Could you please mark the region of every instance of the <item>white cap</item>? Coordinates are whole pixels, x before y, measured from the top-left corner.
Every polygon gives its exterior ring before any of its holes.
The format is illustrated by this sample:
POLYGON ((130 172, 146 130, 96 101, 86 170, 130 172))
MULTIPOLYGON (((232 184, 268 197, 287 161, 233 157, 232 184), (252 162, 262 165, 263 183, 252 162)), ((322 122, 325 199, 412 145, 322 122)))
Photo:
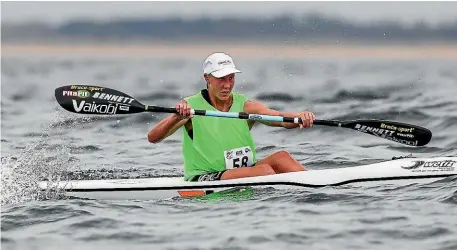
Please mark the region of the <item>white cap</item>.
POLYGON ((227 75, 234 73, 241 73, 241 71, 237 69, 234 63, 232 58, 228 55, 224 53, 214 53, 207 57, 203 64, 203 68, 204 74, 210 74, 217 78, 226 76, 227 75))

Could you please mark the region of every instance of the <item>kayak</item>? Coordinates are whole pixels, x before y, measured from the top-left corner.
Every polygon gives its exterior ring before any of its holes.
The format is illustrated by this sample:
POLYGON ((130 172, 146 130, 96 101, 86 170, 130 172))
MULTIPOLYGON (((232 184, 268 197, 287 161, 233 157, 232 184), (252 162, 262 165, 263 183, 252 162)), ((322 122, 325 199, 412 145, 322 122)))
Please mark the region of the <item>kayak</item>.
POLYGON ((63 191, 66 196, 80 198, 118 200, 141 200, 160 199, 178 197, 188 197, 201 196, 239 187, 271 187, 279 189, 289 189, 320 188, 330 186, 355 185, 365 185, 369 183, 393 183, 399 181, 406 184, 428 182, 442 179, 451 176, 457 176, 457 157, 433 157, 429 158, 404 158, 358 166, 331 169, 313 170, 254 177, 215 181, 191 182, 184 181, 183 177, 140 178, 134 179, 86 180, 60 181, 55 182, 43 181, 39 183, 39 188, 43 191, 57 190, 63 191))
MULTIPOLYGON (((435 157, 437 158, 402 159, 345 168, 315 170, 218 181, 187 182, 181 177, 142 178, 138 179, 82 180, 49 182, 44 181, 39 183, 41 190, 45 192, 61 191, 69 196, 96 199, 153 199, 158 198, 207 196, 209 194, 246 187, 272 187, 276 189, 292 189, 317 188, 331 186, 354 185, 387 181, 390 183, 394 181, 400 181, 417 182, 421 180, 431 181, 435 179, 443 178, 457 174, 454 166, 457 161, 457 157, 435 157)), ((63 109, 76 114, 112 116, 147 112, 175 114, 179 111, 174 108, 152 105, 145 105, 126 93, 111 88, 89 85, 68 85, 55 88, 55 97, 58 103, 63 109)), ((315 119, 313 125, 350 129, 357 132, 398 143, 408 147, 421 147, 426 145, 432 140, 432 133, 429 129, 419 126, 402 122, 373 119, 341 120, 321 120, 315 119)), ((190 114, 201 116, 249 120, 253 121, 280 122, 299 124, 303 122, 300 117, 288 117, 240 112, 225 112, 210 110, 191 109, 190 114)), ((316 169, 311 166, 307 165, 311 169, 316 169)))

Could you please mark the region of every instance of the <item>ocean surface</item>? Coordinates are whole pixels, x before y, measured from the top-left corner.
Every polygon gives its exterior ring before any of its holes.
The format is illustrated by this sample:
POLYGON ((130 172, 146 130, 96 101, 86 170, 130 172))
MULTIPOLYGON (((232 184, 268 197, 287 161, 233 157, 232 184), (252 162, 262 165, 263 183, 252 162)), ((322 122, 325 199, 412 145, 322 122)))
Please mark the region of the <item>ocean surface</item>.
MULTIPOLYGON (((428 184, 410 184, 393 186, 388 183, 369 188, 331 187, 315 189, 281 190, 254 188, 251 194, 240 199, 224 198, 208 201, 171 197, 167 199, 142 201, 69 199, 60 194, 44 197, 38 192, 37 182, 43 179, 92 179, 178 176, 182 174, 181 129, 160 144, 148 144, 147 133, 165 114, 146 113, 108 117, 90 116, 70 113, 59 107, 54 98, 54 89, 60 86, 74 84, 106 86, 128 93, 144 104, 173 107, 181 97, 193 94, 205 87, 200 66, 209 52, 197 59, 148 55, 134 56, 83 55, 77 53, 6 56, 1 58, 1 245, 2 249, 223 249, 457 249, 457 178, 448 178, 428 184)), ((235 63, 244 72, 237 75, 235 89, 280 111, 313 111, 318 119, 387 119, 428 127, 434 133, 431 142, 426 147, 414 148, 343 128, 316 126, 304 130, 275 128, 259 125, 252 130, 260 158, 280 150, 287 150, 308 169, 341 168, 383 161, 400 156, 428 157, 457 155, 457 59, 440 59, 336 58, 310 59, 305 56, 290 58, 267 58, 235 57, 235 63)))

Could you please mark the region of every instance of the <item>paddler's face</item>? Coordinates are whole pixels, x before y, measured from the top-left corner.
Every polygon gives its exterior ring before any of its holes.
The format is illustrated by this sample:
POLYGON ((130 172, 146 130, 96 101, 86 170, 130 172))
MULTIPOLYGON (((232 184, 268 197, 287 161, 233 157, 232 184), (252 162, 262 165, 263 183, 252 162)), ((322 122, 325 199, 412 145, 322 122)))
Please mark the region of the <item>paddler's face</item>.
POLYGON ((209 91, 219 99, 222 100, 227 100, 230 98, 231 94, 235 81, 235 75, 234 73, 226 76, 225 77, 217 78, 211 75, 205 75, 205 78, 208 84, 208 91, 209 91))

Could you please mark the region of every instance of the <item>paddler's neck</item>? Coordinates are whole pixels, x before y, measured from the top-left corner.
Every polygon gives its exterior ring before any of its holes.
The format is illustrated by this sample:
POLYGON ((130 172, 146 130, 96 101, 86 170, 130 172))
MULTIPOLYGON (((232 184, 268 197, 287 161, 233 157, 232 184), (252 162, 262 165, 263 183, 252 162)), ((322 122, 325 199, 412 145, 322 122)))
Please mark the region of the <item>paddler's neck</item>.
POLYGON ((233 94, 231 93, 229 98, 226 100, 222 100, 218 99, 215 95, 210 92, 212 91, 208 91, 212 106, 213 106, 218 110, 224 112, 228 112, 233 102, 233 94))

